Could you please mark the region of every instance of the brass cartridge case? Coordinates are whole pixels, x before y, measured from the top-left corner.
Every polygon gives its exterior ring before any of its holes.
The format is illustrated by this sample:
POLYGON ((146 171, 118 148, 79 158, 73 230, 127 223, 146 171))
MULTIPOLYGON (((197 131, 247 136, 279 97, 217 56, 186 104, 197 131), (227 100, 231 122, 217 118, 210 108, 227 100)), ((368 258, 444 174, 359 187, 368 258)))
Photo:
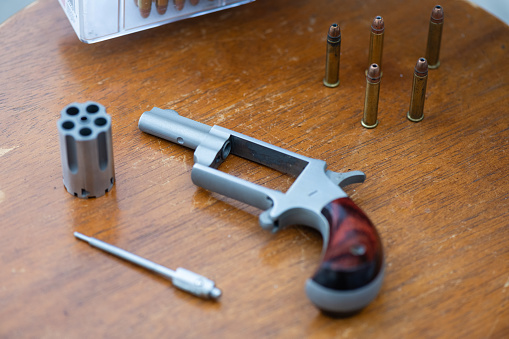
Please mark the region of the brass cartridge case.
POLYGON ((377 64, 372 64, 367 71, 366 80, 366 92, 365 97, 363 118, 361 122, 362 126, 369 129, 374 128, 378 125, 377 115, 378 111, 379 94, 381 77, 380 68, 377 64))
POLYGON ((428 74, 428 64, 426 58, 420 58, 417 62, 414 71, 412 91, 409 112, 408 110, 407 116, 410 121, 417 122, 421 121, 424 117, 423 111, 424 107, 426 90, 428 74))
MULTIPOLYGON (((370 43, 369 50, 368 65, 377 64, 380 69, 382 68, 383 42, 384 44, 384 22, 382 16, 378 16, 374 18, 371 26, 370 43)), ((367 69, 366 72, 367 75, 367 69)))
POLYGON ((442 33, 444 18, 444 13, 443 9, 439 4, 433 8, 431 15, 429 28, 427 45, 425 57, 428 62, 428 69, 437 69, 440 65, 439 57, 441 44, 442 33))
POLYGON ((326 58, 326 63, 325 76, 323 80, 324 85, 328 87, 337 87, 340 82, 339 76, 340 62, 341 36, 340 27, 335 23, 330 26, 328 33, 327 39, 326 58))

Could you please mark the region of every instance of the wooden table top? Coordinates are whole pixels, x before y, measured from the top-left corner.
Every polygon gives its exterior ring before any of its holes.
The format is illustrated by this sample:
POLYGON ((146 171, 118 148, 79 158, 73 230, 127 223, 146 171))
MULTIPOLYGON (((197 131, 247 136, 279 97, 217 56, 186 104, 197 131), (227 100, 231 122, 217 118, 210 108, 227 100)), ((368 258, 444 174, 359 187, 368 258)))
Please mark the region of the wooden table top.
MULTIPOLYGON (((0 26, 0 83, 0 338, 138 337, 195 337, 238 338, 282 337, 395 338, 403 337, 486 338, 509 337, 509 56, 509 26, 465 1, 442 1, 445 12, 440 68, 429 72, 424 121, 412 124, 407 118, 414 64, 425 51, 430 12, 436 2, 427 0, 347 1, 259 0, 254 3, 87 46, 79 42, 57 0, 40 0, 0 26), (140 132, 137 126, 140 115, 153 107, 176 110, 182 115, 210 125, 216 124, 327 163, 333 171, 361 170, 367 174, 365 183, 346 187, 346 192, 369 215, 382 237, 386 262, 386 276, 379 296, 359 314, 344 320, 324 316, 305 296, 304 283, 318 267, 322 245, 320 233, 303 226, 291 227, 273 235, 258 225, 259 210, 194 186, 189 173, 193 164, 193 151, 140 132), (63 188, 57 121, 66 104, 91 100, 103 104, 112 118, 116 182, 112 191, 101 198, 84 200, 73 197, 63 188), (204 301, 173 288, 170 282, 86 245, 73 237, 74 230, 95 237, 172 268, 183 267, 213 279, 224 292, 219 302, 204 301), (361 126, 371 19, 382 14, 386 27, 378 127, 369 131, 361 126), (337 89, 323 86, 326 32, 332 22, 338 22, 342 30, 341 83, 337 89)), ((293 181, 289 177, 235 157, 219 167, 224 171, 275 189, 286 190, 293 181)))

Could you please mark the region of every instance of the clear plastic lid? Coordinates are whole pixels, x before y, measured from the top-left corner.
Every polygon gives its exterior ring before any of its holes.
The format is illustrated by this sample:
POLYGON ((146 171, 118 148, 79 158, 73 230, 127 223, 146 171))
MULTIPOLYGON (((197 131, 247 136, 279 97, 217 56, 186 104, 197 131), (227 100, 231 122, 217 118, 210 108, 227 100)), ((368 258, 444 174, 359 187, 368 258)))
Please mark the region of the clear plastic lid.
POLYGON ((236 6, 250 2, 255 0, 119 0, 58 0, 66 13, 69 20, 80 40, 86 43, 93 43, 159 26, 168 23, 236 6))

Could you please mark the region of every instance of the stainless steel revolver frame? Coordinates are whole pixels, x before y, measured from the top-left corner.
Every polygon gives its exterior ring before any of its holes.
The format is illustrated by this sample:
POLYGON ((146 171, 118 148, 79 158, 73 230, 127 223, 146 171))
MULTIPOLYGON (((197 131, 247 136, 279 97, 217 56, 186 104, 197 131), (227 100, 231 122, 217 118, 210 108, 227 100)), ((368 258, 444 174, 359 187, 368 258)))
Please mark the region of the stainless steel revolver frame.
POLYGON ((194 149, 194 165, 190 174, 194 184, 264 210, 259 217, 260 225, 265 229, 274 232, 287 226, 297 224, 310 226, 318 230, 323 236, 323 250, 322 261, 316 273, 306 281, 306 292, 310 300, 323 311, 336 315, 347 315, 357 312, 369 304, 379 292, 384 277, 384 261, 382 245, 378 233, 371 222, 340 187, 353 183, 364 182, 365 174, 359 171, 338 173, 327 170, 324 161, 303 156, 244 135, 218 126, 210 126, 182 117, 176 111, 154 108, 140 116, 139 128, 145 132, 184 146, 194 149), (230 153, 296 177, 295 181, 286 193, 264 187, 222 172, 216 169, 230 153))

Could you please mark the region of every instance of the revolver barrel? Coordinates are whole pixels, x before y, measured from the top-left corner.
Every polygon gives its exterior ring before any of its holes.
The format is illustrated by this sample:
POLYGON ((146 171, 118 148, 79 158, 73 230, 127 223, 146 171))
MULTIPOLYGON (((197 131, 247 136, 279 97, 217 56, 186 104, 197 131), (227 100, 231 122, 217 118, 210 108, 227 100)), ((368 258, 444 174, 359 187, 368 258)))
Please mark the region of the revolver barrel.
POLYGON ((194 149, 207 137, 211 129, 211 126, 180 116, 175 110, 165 110, 157 108, 153 108, 152 110, 144 113, 139 120, 139 127, 141 131, 145 132, 178 144, 194 149))

